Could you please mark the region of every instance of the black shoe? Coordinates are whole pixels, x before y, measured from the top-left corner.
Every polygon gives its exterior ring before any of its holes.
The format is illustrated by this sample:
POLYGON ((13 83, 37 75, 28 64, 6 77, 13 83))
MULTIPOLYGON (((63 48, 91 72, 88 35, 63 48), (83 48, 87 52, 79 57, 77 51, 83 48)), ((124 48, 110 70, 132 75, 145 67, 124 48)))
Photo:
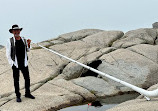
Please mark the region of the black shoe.
POLYGON ((19 97, 17 97, 16 100, 17 102, 21 102, 21 98, 19 97))
POLYGON ((32 99, 36 99, 35 98, 33 95, 29 94, 25 94, 25 97, 32 99))

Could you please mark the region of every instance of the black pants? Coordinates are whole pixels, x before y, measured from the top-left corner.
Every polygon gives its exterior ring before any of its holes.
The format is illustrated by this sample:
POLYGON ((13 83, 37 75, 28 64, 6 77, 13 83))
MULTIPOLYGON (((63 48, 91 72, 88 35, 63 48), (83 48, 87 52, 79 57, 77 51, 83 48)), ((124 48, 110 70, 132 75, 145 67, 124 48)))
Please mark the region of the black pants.
POLYGON ((25 80, 25 94, 30 94, 30 80, 28 66, 27 67, 17 68, 15 68, 17 67, 13 65, 12 68, 13 72, 14 84, 16 96, 19 97, 21 96, 21 93, 19 91, 19 71, 21 70, 22 73, 25 80))

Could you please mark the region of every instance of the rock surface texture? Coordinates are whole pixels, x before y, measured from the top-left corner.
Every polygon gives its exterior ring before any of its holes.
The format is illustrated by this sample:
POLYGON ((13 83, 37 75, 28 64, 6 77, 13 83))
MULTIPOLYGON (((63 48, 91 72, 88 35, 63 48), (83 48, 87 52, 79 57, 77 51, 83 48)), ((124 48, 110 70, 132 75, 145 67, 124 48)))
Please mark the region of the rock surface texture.
MULTIPOLYGON (((147 101, 142 95, 140 96, 136 99, 130 100, 122 103, 116 106, 115 107, 108 110, 105 111, 157 111, 158 101, 157 103, 158 99, 158 98, 151 98, 151 101, 147 101)), ((147 90, 154 90, 158 88, 158 84, 156 84, 152 86, 147 90)))
MULTIPOLYGON (((16 103, 13 84, 13 80, 11 67, 8 63, 5 53, 6 49, 4 48, 0 49, 0 83, 1 87, 0 96, 0 110, 5 111, 55 111, 62 108, 94 101, 98 98, 102 98, 119 95, 120 93, 125 94, 134 91, 126 87, 103 76, 94 73, 89 71, 81 66, 75 63, 69 61, 56 55, 41 48, 37 44, 32 44, 32 48, 30 52, 28 52, 29 58, 29 67, 31 82, 31 90, 33 95, 35 95, 36 99, 32 100, 22 97, 22 104, 16 103)), ((125 34, 121 31, 107 31, 96 29, 85 29, 61 35, 59 37, 41 42, 39 44, 56 51, 62 54, 86 65, 88 65, 101 71, 142 88, 148 88, 154 84, 158 83, 158 42, 157 38, 158 30, 154 28, 143 28, 141 29, 133 30, 126 33, 125 34)), ((140 105, 147 107, 144 99, 136 99, 138 100, 129 101, 129 103, 124 103, 115 108, 116 110, 120 108, 121 111, 124 111, 131 108, 136 111, 138 109, 134 106, 140 103, 140 105), (130 104, 133 102, 135 104, 130 104), (129 107, 127 105, 130 103, 129 107)), ((24 95, 24 80, 22 75, 20 75, 20 87, 22 95, 24 95)), ((153 101, 153 106, 158 104, 156 101, 153 101)))
POLYGON ((158 28, 158 22, 156 22, 152 24, 153 28, 158 28))

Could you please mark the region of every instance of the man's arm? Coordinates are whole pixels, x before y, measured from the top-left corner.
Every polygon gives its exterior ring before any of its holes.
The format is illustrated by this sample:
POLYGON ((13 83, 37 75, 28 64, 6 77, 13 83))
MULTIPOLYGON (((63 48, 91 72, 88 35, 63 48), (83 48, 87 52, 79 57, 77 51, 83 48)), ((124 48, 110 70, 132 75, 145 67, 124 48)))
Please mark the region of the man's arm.
POLYGON ((31 42, 31 40, 29 38, 26 42, 27 46, 27 52, 29 52, 31 48, 31 44, 30 46, 31 42))
POLYGON ((11 66, 13 66, 13 60, 11 58, 11 48, 10 39, 8 39, 6 46, 6 54, 8 61, 11 66))

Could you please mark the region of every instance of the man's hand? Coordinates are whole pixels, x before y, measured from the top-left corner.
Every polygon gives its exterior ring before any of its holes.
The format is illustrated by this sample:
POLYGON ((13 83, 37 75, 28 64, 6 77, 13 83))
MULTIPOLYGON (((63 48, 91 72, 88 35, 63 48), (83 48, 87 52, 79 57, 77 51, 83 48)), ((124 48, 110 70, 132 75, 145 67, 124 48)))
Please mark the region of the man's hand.
POLYGON ((31 40, 29 39, 27 41, 29 49, 30 47, 31 40))

